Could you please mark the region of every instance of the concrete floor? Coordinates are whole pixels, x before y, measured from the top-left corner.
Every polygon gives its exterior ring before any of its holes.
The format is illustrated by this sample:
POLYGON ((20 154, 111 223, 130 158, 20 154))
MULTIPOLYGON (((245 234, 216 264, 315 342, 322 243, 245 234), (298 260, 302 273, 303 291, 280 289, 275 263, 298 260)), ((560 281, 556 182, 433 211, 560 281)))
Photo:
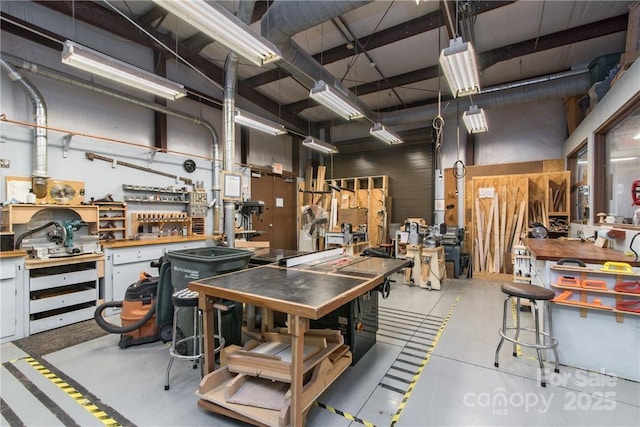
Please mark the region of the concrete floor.
MULTIPOLYGON (((513 358, 511 345, 502 346, 500 368, 494 368, 494 354, 498 339, 503 298, 499 283, 476 279, 447 279, 440 292, 394 284, 389 298, 381 301, 380 326, 376 345, 354 366, 349 368, 317 401, 308 414, 307 425, 321 427, 365 424, 379 426, 503 426, 528 425, 559 426, 640 426, 640 384, 561 365, 561 375, 550 376, 547 388, 539 386, 537 361, 523 350, 523 357, 513 358)), ((0 398, 2 405, 1 425, 52 426, 134 425, 139 426, 237 426, 245 424, 197 408, 195 392, 199 381, 199 370, 194 370, 188 362, 176 361, 172 371, 170 391, 164 391, 164 375, 168 359, 168 347, 160 342, 119 350, 117 335, 108 335, 33 360, 11 343, 0 345, 2 368, 0 378, 0 398)), ((523 313, 525 321, 531 315, 523 313)))

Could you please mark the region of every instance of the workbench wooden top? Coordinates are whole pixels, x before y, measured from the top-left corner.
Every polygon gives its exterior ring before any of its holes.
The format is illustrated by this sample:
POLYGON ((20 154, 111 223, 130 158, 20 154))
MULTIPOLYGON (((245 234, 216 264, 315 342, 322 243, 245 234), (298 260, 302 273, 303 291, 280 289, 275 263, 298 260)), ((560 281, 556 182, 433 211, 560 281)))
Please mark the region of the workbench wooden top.
POLYGON ((599 264, 603 264, 608 261, 624 262, 636 267, 640 267, 640 262, 634 262, 634 257, 625 256, 623 252, 618 251, 608 248, 600 248, 589 242, 584 242, 575 240, 553 239, 530 239, 524 239, 524 244, 528 247, 537 260, 547 260, 556 261, 563 258, 574 258, 582 260, 584 263, 599 264))
POLYGON ((297 315, 311 319, 318 319, 381 284, 385 277, 406 265, 406 261, 396 260, 373 261, 362 258, 362 262, 372 267, 371 263, 377 263, 386 266, 381 269, 370 268, 366 274, 353 267, 357 263, 344 263, 345 269, 303 265, 291 269, 270 264, 195 281, 189 284, 189 288, 204 294, 260 306, 272 310, 297 315))
POLYGON ((14 250, 10 251, 0 251, 0 259, 5 258, 26 257, 27 253, 26 251, 22 250, 14 250))
POLYGON ((157 239, 139 240, 132 239, 107 241, 101 242, 101 247, 111 249, 116 248, 131 247, 153 245, 158 245, 175 243, 197 241, 213 239, 213 236, 207 235, 192 236, 163 237, 157 239))

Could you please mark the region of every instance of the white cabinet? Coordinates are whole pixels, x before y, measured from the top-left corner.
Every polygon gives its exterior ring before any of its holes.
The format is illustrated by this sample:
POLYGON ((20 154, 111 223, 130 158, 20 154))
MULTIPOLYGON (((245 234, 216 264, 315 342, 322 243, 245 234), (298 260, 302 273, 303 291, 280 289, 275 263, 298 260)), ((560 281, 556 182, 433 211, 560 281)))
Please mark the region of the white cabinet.
POLYGON ((0 260, 0 321, 0 342, 5 342, 15 340, 24 337, 24 313, 23 290, 24 284, 23 280, 24 274, 24 252, 13 256, 7 257, 3 256, 0 260))
MULTIPOLYGON (((153 275, 158 275, 158 270, 150 266, 150 262, 157 261, 166 253, 172 251, 204 247, 206 242, 205 238, 198 240, 154 243, 123 247, 114 246, 105 248, 106 272, 104 280, 104 301, 123 301, 128 287, 139 279, 140 273, 147 272, 153 275)), ((106 310, 111 314, 119 312, 119 309, 106 310)))
POLYGON ((26 260, 25 265, 26 270, 25 305, 26 316, 25 335, 29 335, 93 318, 97 303, 99 278, 104 270, 104 263, 102 255, 92 255, 44 260, 26 260))

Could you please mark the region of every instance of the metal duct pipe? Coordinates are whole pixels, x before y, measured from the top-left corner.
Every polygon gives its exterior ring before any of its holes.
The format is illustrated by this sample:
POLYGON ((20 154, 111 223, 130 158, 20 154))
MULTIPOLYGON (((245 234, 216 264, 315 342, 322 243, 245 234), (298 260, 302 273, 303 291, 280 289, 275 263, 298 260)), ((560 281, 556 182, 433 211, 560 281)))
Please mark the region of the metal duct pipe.
MULTIPOLYGON (((235 161, 235 124, 234 119, 238 56, 235 52, 230 52, 227 57, 225 63, 223 121, 224 143, 224 167, 225 171, 232 171, 235 161)), ((235 248, 235 203, 232 201, 224 201, 224 232, 228 247, 235 248)))
MULTIPOLYGON (((333 87, 338 80, 310 55, 291 39, 294 35, 360 7, 371 1, 303 1, 276 0, 261 19, 261 34, 272 42, 280 49, 283 60, 277 65, 288 72, 302 83, 311 88, 316 80, 323 80, 333 87)), ((362 102, 354 95, 350 93, 349 98, 354 104, 360 107, 367 117, 371 117, 371 113, 367 105, 362 102)))
MULTIPOLYGON (((561 73, 498 86, 483 90, 481 94, 473 96, 473 103, 483 108, 502 108, 554 98, 562 98, 586 93, 590 85, 588 70, 580 70, 561 73)), ((394 126, 422 122, 431 122, 438 113, 438 104, 432 104, 404 110, 379 114, 379 121, 388 126, 394 126)), ((441 112, 444 117, 455 115, 455 108, 451 108, 441 112)))
POLYGON ((34 118, 36 124, 35 131, 33 159, 32 184, 33 193, 39 198, 45 197, 47 192, 47 181, 48 177, 47 166, 47 116, 46 105, 42 96, 38 90, 26 79, 21 76, 8 62, 0 57, 0 63, 2 68, 7 74, 12 81, 19 83, 26 92, 32 103, 34 118))
MULTIPOLYGON (((236 85, 237 79, 238 55, 233 51, 228 54, 225 62, 224 75, 224 93, 223 116, 224 148, 224 169, 227 171, 233 171, 235 160, 235 123, 234 119, 235 113, 236 85)), ((235 248, 235 205, 234 201, 224 201, 224 232, 228 247, 235 248)), ((244 23, 250 23, 255 3, 255 0, 244 0, 240 2, 237 17, 244 23)))
MULTIPOLYGON (((198 117, 185 114, 150 101, 132 97, 130 95, 115 91, 55 70, 33 63, 18 58, 8 54, 2 53, 2 65, 4 69, 6 63, 10 63, 34 73, 65 83, 70 84, 121 100, 175 117, 186 120, 198 125, 205 127, 211 134, 213 146, 213 154, 214 158, 213 165, 213 189, 214 193, 213 197, 218 201, 214 207, 214 217, 220 217, 220 202, 221 177, 219 155, 219 140, 218 135, 214 127, 208 122, 198 117)), ((222 229, 221 227, 213 231, 218 231, 222 229)))

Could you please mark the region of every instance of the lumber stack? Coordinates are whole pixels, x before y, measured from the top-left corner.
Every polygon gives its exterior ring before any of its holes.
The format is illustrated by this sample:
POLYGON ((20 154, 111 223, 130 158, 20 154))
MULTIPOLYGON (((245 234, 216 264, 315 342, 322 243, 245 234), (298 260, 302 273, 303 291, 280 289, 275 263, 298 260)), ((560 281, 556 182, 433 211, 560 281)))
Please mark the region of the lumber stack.
POLYGON ((511 256, 510 256, 513 245, 520 244, 523 233, 527 227, 527 182, 526 178, 512 177, 474 178, 473 228, 472 233, 473 243, 474 267, 476 271, 496 273, 508 273, 512 271, 511 256))
POLYGON ((540 222, 551 231, 566 234, 569 221, 569 195, 567 190, 571 174, 567 171, 529 174, 473 177, 470 194, 465 194, 467 207, 471 206, 471 237, 474 267, 476 271, 511 274, 513 270, 511 255, 513 245, 521 245, 521 239, 526 235, 531 224, 540 222))

